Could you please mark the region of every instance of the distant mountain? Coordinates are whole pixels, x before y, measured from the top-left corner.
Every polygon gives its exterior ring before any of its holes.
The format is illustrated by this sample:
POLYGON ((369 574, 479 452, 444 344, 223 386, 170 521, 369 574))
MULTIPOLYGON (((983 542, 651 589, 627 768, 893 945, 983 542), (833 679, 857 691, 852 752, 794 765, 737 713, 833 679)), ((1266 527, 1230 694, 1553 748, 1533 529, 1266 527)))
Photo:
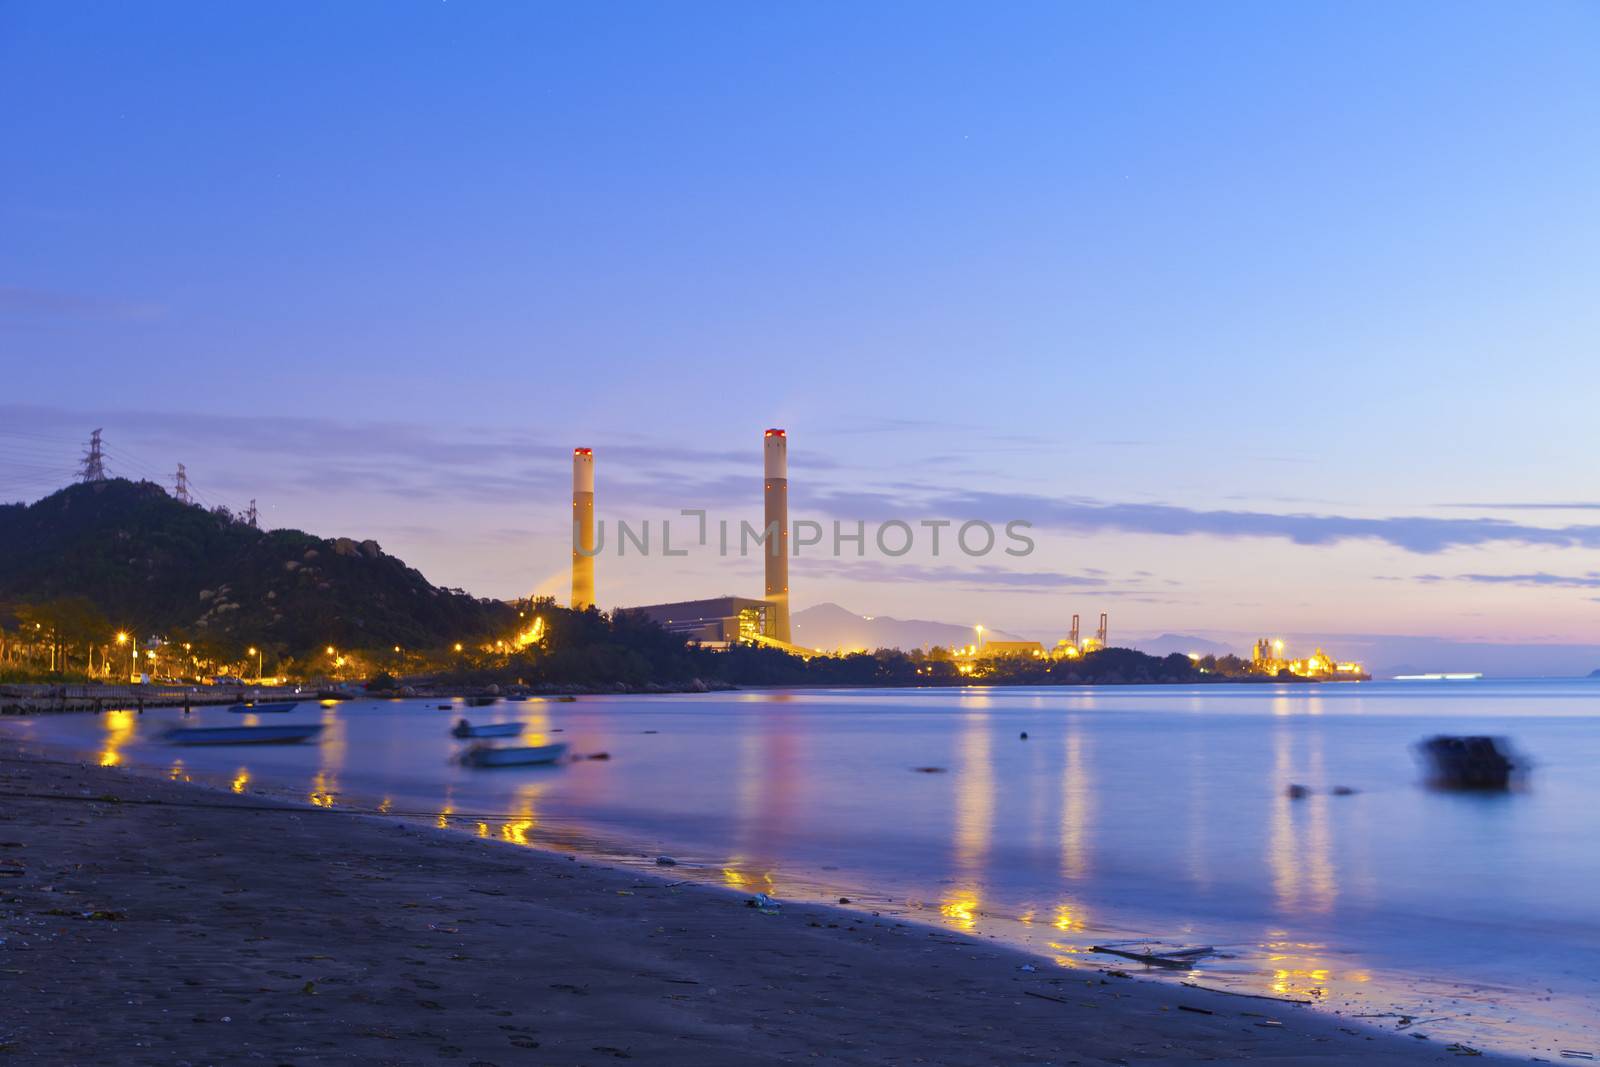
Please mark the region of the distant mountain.
POLYGON ((440 647, 511 627, 517 616, 510 605, 432 586, 419 572, 381 550, 377 542, 319 538, 296 530, 260 531, 220 509, 214 512, 173 499, 159 485, 117 479, 71 486, 34 503, 0 506, 0 606, 35 604, 59 598, 86 597, 115 626, 143 634, 168 633, 190 640, 263 645, 297 655, 328 644, 351 649, 440 647))
POLYGON ((1128 646, 1153 656, 1162 657, 1173 653, 1223 656, 1230 654, 1241 655, 1240 651, 1231 646, 1191 635, 1165 633, 1153 638, 1130 640, 1128 646))
MULTIPOLYGON (((825 651, 888 648, 897 648, 907 651, 919 648, 963 646, 975 642, 976 634, 972 626, 920 620, 902 620, 884 616, 862 616, 833 603, 824 603, 793 613, 791 620, 794 642, 802 646, 825 651)), ((1014 634, 996 630, 985 632, 986 638, 997 640, 1022 640, 1014 634)))

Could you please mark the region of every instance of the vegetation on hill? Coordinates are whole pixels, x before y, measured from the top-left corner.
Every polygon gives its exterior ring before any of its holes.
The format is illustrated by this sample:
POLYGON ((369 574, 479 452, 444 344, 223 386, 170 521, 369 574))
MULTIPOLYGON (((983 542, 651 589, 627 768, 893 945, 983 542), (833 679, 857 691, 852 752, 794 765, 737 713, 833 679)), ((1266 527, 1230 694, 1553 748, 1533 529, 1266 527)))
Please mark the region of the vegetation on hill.
POLYGON ((266 659, 306 660, 328 645, 340 649, 429 648, 474 640, 515 627, 514 607, 431 585, 419 572, 381 551, 376 542, 320 538, 295 530, 260 531, 221 509, 211 511, 173 499, 157 484, 114 479, 74 485, 33 503, 0 506, 0 611, 41 634, 54 629, 68 659, 55 667, 81 671, 116 631, 127 631, 137 640, 156 633, 219 662, 241 659, 248 646, 266 650, 266 659))

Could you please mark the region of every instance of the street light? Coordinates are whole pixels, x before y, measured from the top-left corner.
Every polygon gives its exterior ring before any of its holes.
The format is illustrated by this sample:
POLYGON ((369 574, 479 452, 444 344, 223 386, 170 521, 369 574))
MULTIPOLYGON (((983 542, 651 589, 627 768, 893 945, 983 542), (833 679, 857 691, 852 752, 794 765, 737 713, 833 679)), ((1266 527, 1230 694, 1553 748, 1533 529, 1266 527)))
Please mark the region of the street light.
POLYGON ((258 685, 260 682, 263 671, 261 659, 262 654, 258 648, 253 646, 248 649, 248 654, 256 656, 258 663, 258 668, 256 678, 258 685))
POLYGON ((982 648, 983 640, 984 628, 982 624, 977 624, 975 628, 978 640, 977 647, 980 652, 982 648))

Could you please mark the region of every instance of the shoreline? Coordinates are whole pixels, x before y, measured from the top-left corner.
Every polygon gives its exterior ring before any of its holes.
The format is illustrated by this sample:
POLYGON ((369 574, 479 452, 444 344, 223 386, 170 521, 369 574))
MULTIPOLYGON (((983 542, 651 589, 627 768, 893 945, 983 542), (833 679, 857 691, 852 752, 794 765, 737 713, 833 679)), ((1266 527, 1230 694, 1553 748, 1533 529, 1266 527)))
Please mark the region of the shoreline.
POLYGON ((1288 1064, 1367 1060, 1400 1064, 1455 1057, 1443 1044, 1387 1033, 1291 1004, 1055 967, 1048 959, 947 931, 842 908, 785 903, 772 913, 744 906, 744 893, 612 866, 542 847, 488 848, 468 835, 380 816, 341 813, 30 754, 11 738, 0 737, 0 860, 0 962, 10 981, 0 1050, 54 1062, 339 1062, 430 1063, 601 1062, 626 1057, 687 1064, 816 1062, 1081 1063, 1212 1060, 1288 1064))
POLYGON ((565 685, 549 683, 530 686, 439 686, 403 684, 400 689, 356 693, 338 690, 330 683, 276 686, 183 684, 139 685, 94 682, 0 683, 0 715, 23 716, 77 712, 96 712, 134 706, 149 708, 225 705, 257 700, 295 700, 306 701, 362 699, 383 700, 466 700, 490 697, 510 701, 573 696, 644 695, 702 695, 711 693, 841 689, 871 691, 887 689, 954 690, 973 688, 1063 688, 1159 686, 1359 684, 1372 678, 1217 676, 1183 680, 1106 680, 997 682, 965 679, 939 683, 840 684, 836 682, 798 682, 782 684, 737 684, 696 678, 687 683, 565 685))

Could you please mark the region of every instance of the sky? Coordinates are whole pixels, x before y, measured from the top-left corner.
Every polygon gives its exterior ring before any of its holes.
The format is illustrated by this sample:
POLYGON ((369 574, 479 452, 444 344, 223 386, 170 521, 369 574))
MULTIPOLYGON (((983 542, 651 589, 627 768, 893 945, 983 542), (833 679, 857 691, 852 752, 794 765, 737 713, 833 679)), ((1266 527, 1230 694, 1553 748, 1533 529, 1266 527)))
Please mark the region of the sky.
MULTIPOLYGON (((1600 644, 1600 492, 1594 472, 1600 387, 1600 6, 1578 2, 680 4, 0 2, 0 300, 0 499, 31 500, 68 480, 90 430, 103 426, 111 471, 169 482, 179 461, 208 505, 259 506, 265 524, 376 539, 439 583, 494 596, 566 592, 571 448, 595 448, 599 517, 690 531, 681 509, 759 521, 761 431, 788 429, 793 517, 842 522, 1030 521, 1031 555, 803 555, 791 564, 794 602, 1060 637, 1071 614, 1110 611, 1116 633, 1404 635, 1476 642, 1600 644)), ((699 552, 599 560, 602 606, 761 590, 761 562, 699 552)))

